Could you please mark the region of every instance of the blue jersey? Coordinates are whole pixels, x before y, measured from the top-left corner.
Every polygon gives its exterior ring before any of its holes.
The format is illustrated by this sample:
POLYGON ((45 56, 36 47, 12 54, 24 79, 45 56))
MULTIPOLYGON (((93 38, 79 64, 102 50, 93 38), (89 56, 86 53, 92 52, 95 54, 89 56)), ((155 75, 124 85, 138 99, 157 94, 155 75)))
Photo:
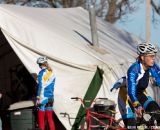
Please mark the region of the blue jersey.
POLYGON ((153 80, 154 78, 155 84, 156 86, 160 86, 160 69, 158 65, 156 64, 153 65, 148 71, 148 72, 144 70, 142 64, 138 61, 133 64, 132 64, 128 70, 127 75, 127 82, 128 90, 128 94, 133 104, 133 106, 137 108, 137 107, 141 106, 141 105, 138 100, 136 95, 138 94, 136 93, 139 93, 143 92, 148 85, 149 79, 150 76, 153 80))
POLYGON ((41 68, 43 69, 39 72, 38 79, 38 84, 39 82, 38 89, 37 98, 40 99, 41 103, 42 102, 47 99, 50 98, 54 98, 54 91, 55 79, 56 79, 54 74, 53 71, 49 71, 45 68, 41 68))

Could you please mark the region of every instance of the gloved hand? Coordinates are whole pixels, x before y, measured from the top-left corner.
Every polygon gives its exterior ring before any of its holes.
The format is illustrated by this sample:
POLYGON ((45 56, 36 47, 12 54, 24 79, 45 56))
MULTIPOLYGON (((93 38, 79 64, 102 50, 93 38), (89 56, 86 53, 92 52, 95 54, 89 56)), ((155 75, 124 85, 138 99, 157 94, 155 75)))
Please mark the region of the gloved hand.
POLYGON ((116 82, 110 90, 111 93, 114 89, 116 89, 120 88, 121 84, 122 83, 118 82, 117 83, 116 82))
POLYGON ((136 110, 137 116, 140 118, 142 118, 142 113, 143 115, 144 109, 141 107, 143 106, 139 106, 136 110))
POLYGON ((114 89, 117 89, 123 86, 126 86, 126 77, 123 77, 119 79, 113 86, 110 90, 111 93, 114 89))

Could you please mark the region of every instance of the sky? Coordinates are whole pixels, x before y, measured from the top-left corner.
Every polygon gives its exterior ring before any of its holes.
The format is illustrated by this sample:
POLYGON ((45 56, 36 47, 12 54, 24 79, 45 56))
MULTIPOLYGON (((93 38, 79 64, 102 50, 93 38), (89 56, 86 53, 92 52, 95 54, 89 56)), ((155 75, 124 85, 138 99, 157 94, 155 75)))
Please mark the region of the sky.
MULTIPOLYGON (((146 32, 145 34, 146 28, 146 0, 141 0, 143 1, 139 2, 139 6, 137 10, 132 14, 129 14, 127 20, 124 22, 118 21, 116 24, 116 25, 118 28, 126 30, 126 31, 131 33, 139 37, 140 37, 145 40, 146 38, 146 32)), ((152 12, 152 7, 151 10, 151 17, 150 15, 151 19, 151 24, 150 28, 151 36, 151 43, 156 44, 158 44, 160 48, 160 17, 160 16, 156 15, 156 17, 159 22, 159 23, 155 24, 152 23, 152 17, 153 13, 152 12)))

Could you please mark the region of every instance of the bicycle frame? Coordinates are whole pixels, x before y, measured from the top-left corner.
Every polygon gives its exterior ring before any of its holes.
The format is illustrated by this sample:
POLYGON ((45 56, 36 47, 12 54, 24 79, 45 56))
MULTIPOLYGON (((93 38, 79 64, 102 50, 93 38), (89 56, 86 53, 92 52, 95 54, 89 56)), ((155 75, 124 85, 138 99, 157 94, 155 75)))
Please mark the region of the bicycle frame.
MULTIPOLYGON (((107 129, 110 128, 115 129, 118 127, 112 126, 113 122, 117 122, 116 121, 112 116, 109 116, 105 114, 103 114, 96 112, 91 111, 91 107, 90 107, 87 108, 84 103, 87 102, 91 102, 91 105, 89 106, 92 106, 93 102, 94 102, 98 99, 104 99, 109 100, 106 98, 97 98, 93 100, 84 100, 78 97, 74 97, 70 99, 75 99, 76 101, 80 101, 82 105, 85 110, 86 115, 85 115, 87 126, 87 130, 91 130, 91 128, 95 128, 98 126, 92 125, 91 120, 91 119, 95 120, 105 128, 107 129), (107 124, 103 121, 97 118, 96 116, 102 117, 108 119, 109 119, 109 122, 111 123, 107 124)), ((82 130, 86 129, 83 127, 85 127, 84 124, 82 124, 81 129, 82 130)))
POLYGON ((107 114, 102 114, 95 112, 93 112, 89 110, 87 110, 86 116, 87 118, 87 120, 88 124, 87 122, 88 126, 88 130, 90 130, 90 129, 95 127, 92 125, 91 124, 91 119, 97 120, 96 121, 100 124, 101 124, 106 128, 116 128, 112 126, 113 121, 115 121, 115 119, 111 116, 105 115, 107 114), (102 121, 95 116, 97 116, 102 117, 110 120, 110 121, 109 125, 104 122, 105 121, 102 121))

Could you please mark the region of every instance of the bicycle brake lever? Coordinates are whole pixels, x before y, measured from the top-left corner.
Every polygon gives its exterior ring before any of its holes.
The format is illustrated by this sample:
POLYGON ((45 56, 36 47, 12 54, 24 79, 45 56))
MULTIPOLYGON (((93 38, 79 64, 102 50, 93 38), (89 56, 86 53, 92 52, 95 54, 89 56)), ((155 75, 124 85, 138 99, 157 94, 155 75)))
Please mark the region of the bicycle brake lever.
POLYGON ((108 100, 108 98, 97 98, 100 99, 108 100))
POLYGON ((80 98, 76 97, 71 97, 71 99, 79 100, 78 99, 80 98))

